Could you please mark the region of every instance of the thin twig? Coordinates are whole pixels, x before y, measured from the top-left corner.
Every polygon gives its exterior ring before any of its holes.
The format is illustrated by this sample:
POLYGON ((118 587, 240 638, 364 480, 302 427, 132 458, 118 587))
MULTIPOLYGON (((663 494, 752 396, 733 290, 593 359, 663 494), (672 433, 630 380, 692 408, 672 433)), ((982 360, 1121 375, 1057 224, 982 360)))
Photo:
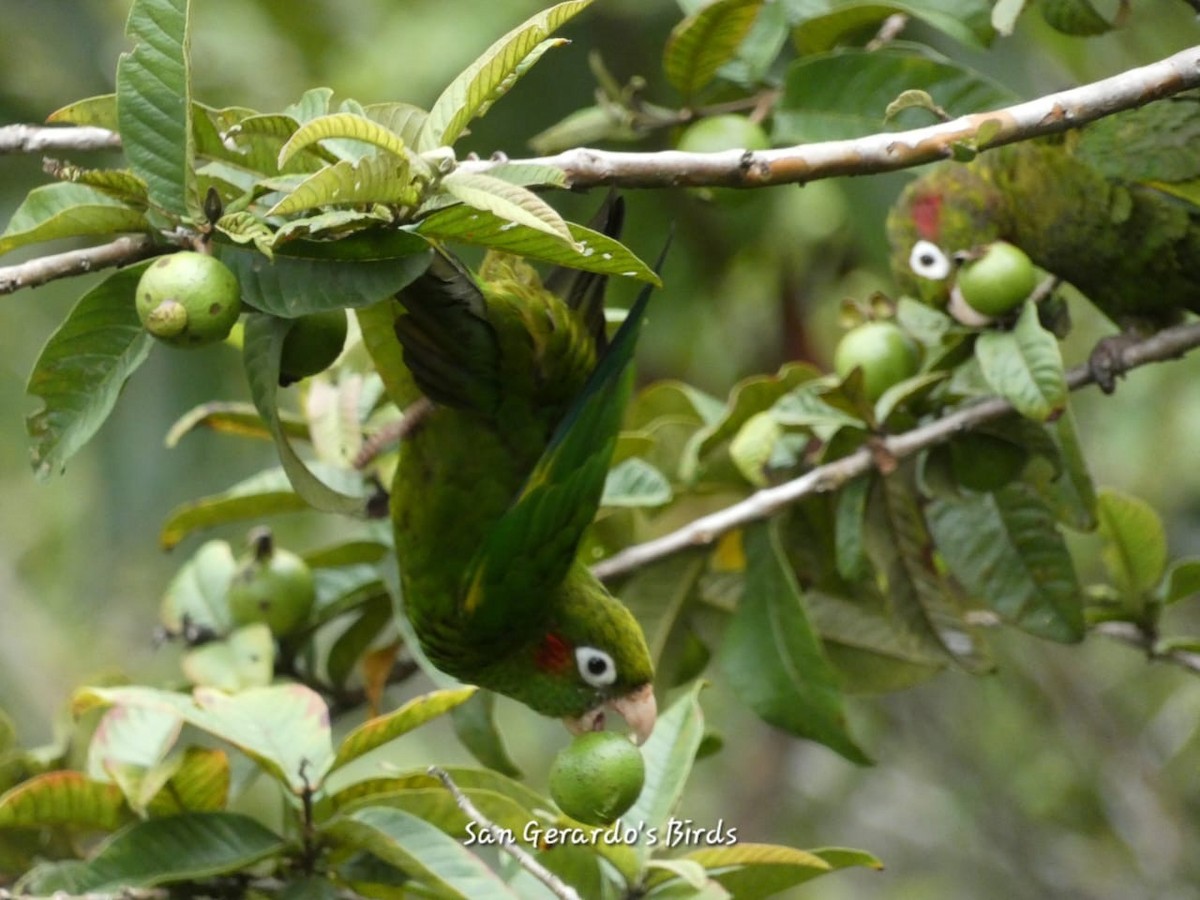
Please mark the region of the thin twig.
POLYGON ((146 235, 134 235, 122 237, 103 245, 36 258, 26 262, 0 268, 0 295, 12 293, 22 288, 39 286, 55 279, 79 275, 110 267, 126 265, 155 254, 160 248, 146 235))
POLYGON ((475 823, 486 830, 495 841, 496 845, 512 856, 517 863, 550 890, 554 895, 562 900, 580 900, 579 894, 571 887, 543 866, 527 851, 512 840, 508 831, 499 827, 485 817, 459 788, 445 770, 437 766, 430 766, 427 771, 440 780, 451 793, 459 809, 475 823))
MULTIPOLYGON (((742 501, 693 521, 680 529, 646 542, 629 547, 592 567, 593 574, 604 580, 627 574, 649 563, 689 548, 709 545, 722 535, 751 522, 766 518, 813 494, 833 490, 876 467, 879 460, 895 460, 910 456, 980 425, 1014 412, 1012 405, 1000 397, 992 397, 970 403, 930 423, 901 434, 887 437, 836 461, 820 466, 793 480, 759 491, 742 501)), ((1126 345, 1118 351, 1116 368, 1123 372, 1150 363, 1173 359, 1200 345, 1200 323, 1189 323, 1164 330, 1146 339, 1126 345)), ((1071 369, 1066 376, 1068 389, 1075 390, 1095 382, 1095 375, 1086 364, 1071 369)))
POLYGON ((50 127, 25 124, 13 124, 0 127, 0 154, 39 153, 51 151, 84 151, 118 149, 122 146, 120 136, 111 130, 92 126, 60 127, 50 127))
POLYGON ((1179 648, 1163 648, 1158 641, 1135 623, 1122 621, 1107 621, 1093 626, 1092 631, 1142 650, 1149 659, 1173 663, 1200 675, 1200 654, 1179 648))
POLYGON ((423 395, 407 406, 401 418, 385 424, 377 431, 367 438, 351 464, 357 470, 363 470, 380 455, 398 444, 421 426, 435 408, 433 402, 423 395))

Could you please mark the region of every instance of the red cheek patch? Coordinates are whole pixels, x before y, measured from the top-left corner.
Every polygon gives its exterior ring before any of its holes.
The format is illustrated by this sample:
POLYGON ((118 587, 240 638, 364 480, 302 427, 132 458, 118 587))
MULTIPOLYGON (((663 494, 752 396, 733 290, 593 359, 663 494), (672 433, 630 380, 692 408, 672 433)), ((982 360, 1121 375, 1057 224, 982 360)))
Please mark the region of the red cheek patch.
POLYGON ((936 194, 924 194, 915 198, 912 205, 912 217, 917 231, 921 238, 932 241, 936 244, 940 228, 940 212, 943 198, 936 194))
POLYGON ((552 632, 548 632, 535 652, 534 656, 535 666, 544 671, 561 672, 571 664, 571 649, 568 643, 558 635, 552 632))

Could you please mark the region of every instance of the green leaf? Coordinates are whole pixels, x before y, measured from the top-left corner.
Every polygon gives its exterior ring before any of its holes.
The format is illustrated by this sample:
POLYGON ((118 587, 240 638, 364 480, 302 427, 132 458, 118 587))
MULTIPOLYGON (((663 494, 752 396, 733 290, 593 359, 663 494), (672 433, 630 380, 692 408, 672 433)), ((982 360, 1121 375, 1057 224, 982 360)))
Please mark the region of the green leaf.
MULTIPOLYGON (((184 436, 199 428, 204 427, 216 432, 270 440, 270 433, 256 409, 250 403, 211 401, 197 406, 187 412, 174 423, 164 439, 164 445, 172 450, 184 436)), ((283 413, 280 418, 286 432, 291 438, 302 439, 308 438, 308 427, 303 417, 289 413, 283 413)))
POLYGON ((572 243, 565 243, 556 236, 509 221, 493 213, 462 205, 436 211, 420 221, 416 229, 418 233, 432 239, 459 241, 505 251, 521 256, 588 271, 633 278, 658 285, 662 284, 653 270, 620 243, 600 233, 574 223, 566 223, 572 243))
POLYGON ((877 30, 884 20, 892 14, 900 13, 920 20, 958 41, 979 48, 986 46, 993 38, 989 0, 888 0, 782 0, 794 27, 793 38, 800 53, 812 53, 828 49, 851 33, 865 29, 877 30))
POLYGON ((330 767, 331 772, 439 716, 443 715, 470 698, 477 689, 471 686, 461 688, 438 690, 414 698, 391 713, 371 719, 351 732, 343 740, 330 767))
POLYGON ((762 488, 769 484, 768 469, 780 441, 784 435, 783 428, 769 411, 762 411, 751 416, 742 426, 730 442, 729 455, 737 469, 753 487, 762 488))
POLYGON ((1103 559, 1118 589, 1128 598, 1133 599, 1142 597, 1152 591, 1162 578, 1166 568, 1168 550, 1165 529, 1160 516, 1150 505, 1138 498, 1105 487, 1099 492, 1097 509, 1101 532, 1106 540, 1103 559))
MULTIPOLYGON (((193 532, 229 523, 262 518, 267 516, 310 509, 309 504, 294 491, 283 468, 275 468, 246 479, 226 491, 181 504, 171 511, 160 532, 159 543, 163 550, 171 550, 193 532)), ((341 471, 322 466, 316 466, 322 478, 333 482, 335 473, 341 471)))
POLYGON ((998 34, 1005 37, 1010 36, 1014 31, 1017 20, 1026 7, 1028 0, 997 0, 992 11, 992 24, 998 34))
POLYGON ((1013 482, 992 493, 968 493, 937 498, 927 506, 928 522, 938 548, 954 576, 971 592, 1007 621, 1038 636, 1067 643, 1083 639, 1082 592, 1069 551, 1048 506, 1027 483, 1013 482))
POLYGON ((515 223, 550 235, 570 244, 574 243, 571 233, 566 224, 553 208, 530 190, 489 175, 458 170, 448 175, 440 182, 441 189, 473 209, 486 211, 508 222, 515 223))
POLYGON ((515 778, 522 776, 520 770, 512 759, 494 718, 495 694, 484 689, 471 694, 467 701, 451 710, 452 721, 455 732, 463 746, 482 764, 504 775, 515 778))
POLYGON ((659 665, 670 635, 674 631, 704 569, 705 557, 699 551, 676 554, 639 568, 621 587, 620 598, 636 617, 643 629, 652 660, 659 665))
POLYGON ((222 244, 215 245, 215 255, 231 268, 238 280, 244 301, 254 309, 284 318, 295 318, 309 313, 339 308, 356 308, 372 305, 394 294, 423 272, 428 265, 430 253, 426 242, 404 232, 397 232, 387 236, 388 244, 375 248, 368 241, 339 240, 324 246, 319 242, 296 241, 289 244, 286 252, 277 250, 272 262, 255 250, 222 244), (344 255, 340 257, 328 256, 335 251, 344 255))
POLYGON ((117 118, 117 101, 115 93, 96 96, 73 102, 54 111, 46 119, 47 123, 56 124, 71 124, 81 126, 94 126, 116 131, 119 126, 117 118))
MULTIPOLYGON (((843 867, 821 857, 820 851, 805 851, 782 846, 751 843, 738 843, 731 846, 708 847, 688 853, 683 859, 699 863, 707 870, 710 876, 739 900, 759 900, 843 867)), ((873 857, 862 854, 869 862, 856 860, 846 865, 868 865, 874 868, 882 868, 873 857)))
POLYGON ((114 764, 126 765, 145 770, 160 765, 179 736, 182 723, 174 712, 148 708, 114 708, 104 711, 88 746, 87 775, 98 780, 109 780, 108 772, 114 764))
POLYGON ((181 668, 185 676, 192 685, 210 687, 232 693, 253 687, 264 687, 270 684, 274 676, 275 648, 270 628, 265 623, 255 623, 235 630, 226 639, 207 642, 188 651, 181 660, 181 668))
POLYGON ((125 29, 135 46, 119 58, 116 78, 117 116, 125 154, 133 171, 146 182, 152 204, 177 219, 200 218, 201 212, 196 186, 189 64, 189 0, 134 0, 125 29))
POLYGON ((904 469, 878 481, 869 501, 868 550, 898 621, 897 625, 933 646, 941 648, 949 657, 971 672, 989 671, 992 666, 986 646, 975 628, 968 623, 959 593, 936 564, 934 555, 935 545, 909 470, 904 469))
POLYGON ((225 751, 217 748, 187 747, 163 790, 152 799, 151 808, 158 815, 162 809, 169 806, 172 812, 197 812, 218 811, 224 808, 228 800, 230 785, 230 771, 229 758, 225 751))
MULTIPOLYGON (((392 805, 395 794, 419 791, 431 791, 439 797, 438 809, 443 808, 446 800, 456 809, 453 799, 440 780, 426 769, 410 770, 391 777, 373 778, 357 782, 339 790, 332 797, 332 807, 338 811, 348 812, 371 805, 392 805)), ((546 815, 549 807, 546 799, 523 784, 493 770, 454 766, 444 768, 457 786, 469 796, 503 797, 510 802, 506 809, 520 809, 525 822, 534 821, 546 815)), ((458 823, 455 827, 460 832, 465 821, 459 817, 447 817, 438 822, 439 826, 451 818, 458 823)), ((401 806, 411 812, 413 808, 406 804, 401 806)))
POLYGON ((725 635, 719 658, 734 694, 764 720, 791 733, 823 743, 855 763, 866 764, 868 759, 846 730, 842 698, 835 673, 808 618, 801 591, 782 548, 776 521, 750 527, 745 531, 746 573, 744 594, 725 635))
POLYGON ((254 759, 278 780, 296 794, 319 784, 333 759, 327 706, 317 693, 299 684, 283 684, 249 689, 233 696, 208 688, 197 688, 192 696, 142 687, 112 688, 84 688, 75 695, 73 705, 77 715, 97 705, 147 708, 177 715, 188 723, 235 746, 254 759))
POLYGON ((283 343, 292 322, 266 315, 250 315, 245 324, 244 353, 245 368, 255 406, 271 431, 282 465, 295 492, 312 507, 325 512, 362 517, 366 515, 365 488, 360 484, 355 494, 343 493, 319 478, 296 453, 287 437, 279 417, 277 397, 283 343))
POLYGON ((108 830, 118 827, 130 817, 123 795, 118 786, 93 780, 82 773, 73 771, 56 771, 38 775, 19 784, 0 796, 0 829, 64 826, 108 830))
POLYGON ((400 304, 391 297, 372 305, 356 309, 355 313, 362 336, 364 346, 384 384, 387 396, 398 408, 402 409, 421 395, 404 361, 403 350, 396 336, 394 325, 396 318, 403 312, 400 304))
POLYGON ((143 210, 133 207, 104 191, 88 185, 64 182, 40 186, 31 190, 14 213, 0 239, 0 255, 25 245, 62 238, 112 234, 122 232, 146 231, 149 227, 143 210))
POLYGON ((453 839, 421 819, 402 810, 385 807, 367 807, 337 818, 324 827, 323 832, 338 845, 367 851, 404 872, 416 881, 431 888, 436 896, 454 898, 517 898, 516 894, 477 857, 453 839))
POLYGON ((288 193, 265 214, 269 216, 284 216, 321 206, 349 204, 355 206, 374 203, 416 206, 421 200, 421 188, 412 182, 408 161, 384 155, 364 157, 356 161, 342 160, 313 173, 288 193))
MULTIPOLYGON (((343 687, 357 663, 366 651, 386 629, 392 617, 390 598, 385 594, 371 597, 361 605, 357 617, 338 637, 329 651, 326 662, 329 681, 336 687, 343 687)), ((334 605, 340 607, 340 603, 334 600, 334 605)))
POLYGON ((63 470, 66 463, 99 429, 114 407, 126 381, 146 358, 154 339, 142 328, 134 306, 134 292, 148 261, 117 271, 84 295, 47 342, 35 364, 26 391, 43 400, 43 407, 26 418, 26 429, 33 443, 33 464, 39 479, 63 470))
POLYGON ((71 880, 58 883, 53 877, 38 879, 37 891, 49 893, 60 889, 75 893, 98 893, 177 882, 193 881, 242 870, 284 850, 285 840, 248 816, 221 812, 197 812, 134 823, 111 837, 85 865, 70 870, 71 880))
POLYGON ((621 817, 621 821, 637 826, 640 839, 634 849, 639 870, 643 868, 653 849, 647 836, 652 828, 659 835, 665 834, 667 822, 675 810, 689 776, 704 733, 704 717, 697 697, 706 684, 698 680, 681 693, 659 718, 649 738, 641 748, 646 772, 643 789, 634 806, 621 817))
POLYGON ((716 0, 683 20, 672 30, 664 49, 663 66, 668 79, 687 102, 713 79, 720 67, 734 57, 738 48, 749 32, 763 4, 763 0, 716 0))
POLYGON ((841 596, 813 589, 804 594, 811 621, 820 635, 827 655, 837 671, 840 685, 847 694, 884 694, 908 688, 927 680, 946 667, 946 657, 939 644, 931 647, 929 639, 897 625, 894 617, 888 614, 887 600, 861 589, 853 596, 841 596))
POLYGON ((1026 304, 1015 327, 1010 331, 988 331, 978 336, 975 345, 975 355, 985 379, 991 388, 1010 402, 1020 414, 1038 421, 1046 421, 1061 412, 1066 405, 1068 393, 1059 345, 1056 338, 1040 324, 1035 304, 1026 304))
POLYGON ((493 43, 486 51, 451 82, 435 102, 422 129, 417 149, 422 152, 441 146, 452 145, 462 134, 468 122, 484 113, 527 70, 530 57, 535 61, 547 49, 543 44, 552 32, 591 4, 591 0, 568 0, 535 15, 493 43))
POLYGON ((857 581, 865 577, 869 569, 864 542, 864 523, 867 501, 874 478, 868 476, 861 476, 844 485, 837 494, 835 529, 837 571, 842 578, 849 582, 857 581))
POLYGON ((1163 579, 1159 593, 1161 601, 1164 605, 1169 605, 1195 596, 1200 594, 1200 559, 1194 558, 1189 558, 1176 561, 1170 567, 1163 579))
POLYGON ((279 151, 278 164, 281 169, 299 150, 319 141, 334 138, 350 139, 368 144, 381 149, 395 157, 394 161, 407 161, 405 142, 400 136, 381 124, 365 116, 342 112, 311 119, 295 131, 279 151))
POLYGON ((617 464, 609 471, 600 506, 638 508, 661 506, 671 501, 673 494, 670 483, 663 473, 640 457, 630 457, 617 464))
POLYGON ((927 124, 928 115, 908 110, 885 122, 888 106, 904 91, 921 90, 950 115, 960 115, 1003 106, 1015 101, 1015 95, 991 79, 922 47, 898 42, 878 50, 842 49, 797 59, 788 68, 784 91, 773 117, 772 141, 775 145, 854 138, 885 130, 900 130, 918 124, 927 124))
POLYGON ((1074 36, 1093 36, 1103 34, 1121 25, 1129 13, 1129 0, 1120 0, 1112 23, 1100 14, 1089 0, 1040 0, 1038 6, 1046 22, 1057 31, 1074 36))

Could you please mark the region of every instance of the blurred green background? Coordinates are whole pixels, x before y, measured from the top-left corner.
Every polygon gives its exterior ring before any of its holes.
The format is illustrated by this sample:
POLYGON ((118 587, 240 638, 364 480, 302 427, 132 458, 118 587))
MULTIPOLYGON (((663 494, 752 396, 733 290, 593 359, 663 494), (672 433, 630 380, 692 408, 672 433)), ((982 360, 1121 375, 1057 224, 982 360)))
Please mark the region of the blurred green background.
MULTIPOLYGON (((885 860, 887 871, 840 874, 796 892, 806 898, 1099 898, 1183 900, 1200 896, 1199 679, 1099 638, 1068 649, 1016 635, 997 635, 998 673, 983 680, 952 672, 905 694, 853 703, 854 726, 879 763, 868 770, 773 731, 733 704, 719 683, 704 695, 712 725, 728 737, 724 752, 699 764, 680 813, 707 827, 723 818, 745 840, 865 847, 885 860)), ((30 474, 23 419, 35 405, 24 393, 25 379, 45 339, 89 282, 79 279, 0 299, 0 703, 16 716, 25 744, 45 741, 73 685, 115 671, 148 683, 177 676, 177 652, 152 643, 160 591, 197 539, 166 556, 157 549, 157 528, 171 507, 269 465, 269 446, 196 433, 168 452, 162 436, 177 417, 201 400, 247 397, 237 354, 224 346, 190 354, 155 349, 100 435, 61 475, 42 485, 30 474)), ((837 338, 837 301, 887 288, 882 219, 905 174, 785 187, 710 206, 683 192, 630 193, 630 244, 644 255, 654 254, 669 220, 680 233, 643 342, 642 378, 679 377, 722 395, 738 378, 801 357, 827 367, 837 338)), ((494 39, 542 5, 534 0, 202 0, 195 4, 193 56, 196 96, 208 104, 278 109, 317 84, 366 102, 401 98, 427 107, 445 83, 494 39)), ((1113 397, 1076 396, 1081 430, 1097 480, 1145 498, 1167 519, 1173 555, 1200 555, 1200 353, 1191 359, 1133 373, 1113 397)), ((679 12, 674 3, 604 0, 565 29, 573 44, 548 56, 468 137, 465 149, 525 154, 525 140, 593 98, 586 54, 598 50, 618 78, 643 75, 654 102, 677 103, 662 77, 657 55, 679 12)), ((0 0, 6 47, 0 58, 0 124, 37 121, 68 101, 110 91, 128 0, 0 0)), ((986 53, 964 50, 914 26, 913 33, 1030 96, 1122 71, 1198 42, 1200 27, 1178 0, 1147 0, 1124 31, 1084 42, 1055 36, 1028 13, 1016 34, 986 53)), ((519 761, 539 788, 561 736, 507 703, 501 708, 519 761)), ((0 221, 41 177, 37 158, 0 159, 0 221)), ((306 549, 330 539, 332 524, 298 516, 274 522, 283 542, 306 549)), ((406 742, 394 762, 446 760, 447 732, 437 725, 426 742, 406 742)), ((1076 330, 1065 352, 1076 361, 1107 326, 1075 303, 1076 330)), ((1078 539, 1086 575, 1099 573, 1095 539, 1078 539)), ((585 217, 594 197, 561 197, 564 212, 585 217)), ((1200 629, 1200 618, 1183 608, 1168 623, 1181 631, 1200 629)))

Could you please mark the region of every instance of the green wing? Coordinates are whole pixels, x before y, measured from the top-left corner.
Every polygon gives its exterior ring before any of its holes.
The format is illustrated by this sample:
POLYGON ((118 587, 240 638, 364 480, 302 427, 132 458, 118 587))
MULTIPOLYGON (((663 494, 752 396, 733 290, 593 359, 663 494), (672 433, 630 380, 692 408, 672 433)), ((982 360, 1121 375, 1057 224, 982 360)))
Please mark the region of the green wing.
POLYGON ((583 535, 598 508, 624 410, 632 388, 631 362, 652 287, 645 288, 558 428, 510 509, 497 522, 469 569, 464 609, 470 613, 471 636, 483 641, 511 630, 514 621, 543 615, 550 594, 566 577, 583 535))
POLYGON ((404 359, 421 391, 435 402, 455 408, 491 411, 498 405, 500 393, 500 353, 497 335, 487 316, 487 305, 483 292, 471 274, 456 259, 439 250, 426 272, 396 295, 407 312, 396 320, 393 328, 404 350, 404 359))

